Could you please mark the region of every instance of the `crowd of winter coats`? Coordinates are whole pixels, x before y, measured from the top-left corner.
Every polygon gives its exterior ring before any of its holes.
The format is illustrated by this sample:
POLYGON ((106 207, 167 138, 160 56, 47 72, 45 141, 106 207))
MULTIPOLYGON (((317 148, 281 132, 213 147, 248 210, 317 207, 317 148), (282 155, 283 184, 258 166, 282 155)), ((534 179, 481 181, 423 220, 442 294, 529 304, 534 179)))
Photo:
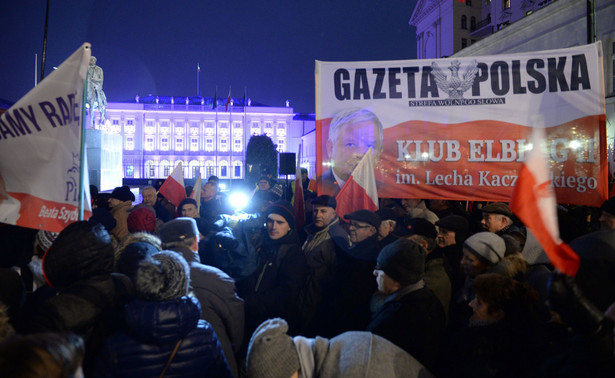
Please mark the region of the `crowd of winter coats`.
POLYGON ((615 376, 613 321, 615 317, 615 199, 608 200, 599 208, 558 206, 559 233, 581 262, 574 278, 555 269, 533 233, 518 221, 506 203, 480 203, 411 199, 380 199, 379 211, 359 210, 346 214, 336 214, 336 198, 305 191, 305 217, 298 218, 292 203, 292 191, 271 194, 271 188, 257 189, 246 212, 233 212, 214 181, 203 186, 200 200, 186 198, 176 208, 152 187, 141 188, 142 202, 138 204, 130 187, 117 187, 111 194, 92 191, 93 217, 70 224, 58 233, 0 224, 0 377, 34 377, 103 376, 313 377, 322 376, 424 377, 615 376))

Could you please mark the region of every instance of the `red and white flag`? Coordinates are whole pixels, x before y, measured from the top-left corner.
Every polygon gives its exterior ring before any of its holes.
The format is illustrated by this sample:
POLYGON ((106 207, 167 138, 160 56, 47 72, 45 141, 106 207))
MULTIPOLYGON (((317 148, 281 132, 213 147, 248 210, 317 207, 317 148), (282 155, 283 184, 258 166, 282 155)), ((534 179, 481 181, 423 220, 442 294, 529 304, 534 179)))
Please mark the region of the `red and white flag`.
POLYGON ((229 88, 229 93, 227 98, 225 111, 228 112, 231 101, 231 88, 229 88))
POLYGON ((532 137, 533 149, 529 154, 522 168, 512 195, 510 205, 511 209, 522 222, 530 229, 544 249, 554 267, 567 275, 575 276, 579 267, 580 261, 579 256, 565 243, 560 239, 557 216, 557 203, 548 170, 547 161, 541 147, 545 140, 545 133, 543 128, 534 128, 532 137))
POLYGON ((185 186, 184 182, 183 173, 182 163, 183 162, 179 161, 176 167, 169 177, 164 181, 159 190, 160 193, 170 202, 177 207, 182 200, 186 198, 185 186))
POLYGON ((86 161, 82 155, 84 113, 83 93, 91 52, 91 44, 85 43, 54 71, 0 116, 0 222, 36 229, 59 232, 69 224, 80 219, 86 219, 91 216, 86 161))
POLYGON ((295 177, 295 187, 293 200, 294 202, 294 208, 296 221, 297 225, 297 229, 301 229, 305 222, 305 218, 304 197, 302 181, 301 168, 301 153, 302 145, 300 145, 297 160, 296 172, 295 177))
POLYGON ((201 211, 200 210, 200 202, 202 187, 202 181, 201 174, 199 171, 199 174, 196 180, 191 193, 190 198, 194 199, 197 203, 197 210, 201 211))
POLYGON ((336 212, 342 220, 344 215, 360 209, 366 209, 372 211, 378 210, 378 196, 374 171, 372 148, 370 148, 364 155, 359 162, 348 179, 345 183, 336 197, 337 205, 336 212))

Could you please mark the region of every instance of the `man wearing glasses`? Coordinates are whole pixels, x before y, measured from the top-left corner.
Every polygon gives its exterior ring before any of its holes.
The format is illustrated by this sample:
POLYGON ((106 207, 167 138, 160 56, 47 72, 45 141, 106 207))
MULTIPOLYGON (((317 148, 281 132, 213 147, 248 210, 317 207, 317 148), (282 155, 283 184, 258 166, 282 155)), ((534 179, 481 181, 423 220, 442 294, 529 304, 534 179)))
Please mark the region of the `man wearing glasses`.
POLYGON ((327 337, 331 337, 350 330, 365 330, 370 321, 370 310, 369 305, 372 294, 378 289, 372 275, 380 249, 378 241, 378 228, 381 222, 380 217, 374 212, 366 210, 359 210, 343 216, 350 221, 349 236, 352 246, 348 251, 337 251, 337 270, 331 285, 336 290, 329 290, 325 292, 326 297, 322 301, 330 310, 329 317, 318 334, 327 337))

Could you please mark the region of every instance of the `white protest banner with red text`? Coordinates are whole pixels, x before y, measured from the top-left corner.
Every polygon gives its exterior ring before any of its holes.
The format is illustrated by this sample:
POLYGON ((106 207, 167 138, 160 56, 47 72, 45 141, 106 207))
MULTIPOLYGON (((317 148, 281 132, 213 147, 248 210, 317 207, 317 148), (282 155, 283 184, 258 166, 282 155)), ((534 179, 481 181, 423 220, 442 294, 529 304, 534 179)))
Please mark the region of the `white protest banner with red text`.
MULTIPOLYGON (((79 219, 79 197, 81 163, 85 160, 81 155, 81 146, 83 95, 85 79, 91 54, 90 43, 85 43, 55 70, 0 117, 0 222, 26 227, 59 232, 69 224, 79 219)), ((84 218, 91 216, 90 200, 85 199, 84 204, 84 218)), ((89 183, 85 178, 81 189, 89 194, 89 183)))
POLYGON ((335 194, 343 184, 363 153, 370 147, 374 147, 375 171, 379 197, 505 201, 509 200, 529 148, 531 134, 534 127, 544 128, 547 139, 550 176, 559 203, 599 206, 606 198, 608 165, 606 150, 605 106, 601 42, 565 49, 507 55, 421 60, 354 62, 316 62, 316 120, 317 175, 319 194, 335 194), (354 109, 365 112, 352 127, 348 120, 354 109), (369 131, 356 134, 356 130, 367 123, 376 124, 369 131), (540 125, 532 121, 540 118, 540 125))

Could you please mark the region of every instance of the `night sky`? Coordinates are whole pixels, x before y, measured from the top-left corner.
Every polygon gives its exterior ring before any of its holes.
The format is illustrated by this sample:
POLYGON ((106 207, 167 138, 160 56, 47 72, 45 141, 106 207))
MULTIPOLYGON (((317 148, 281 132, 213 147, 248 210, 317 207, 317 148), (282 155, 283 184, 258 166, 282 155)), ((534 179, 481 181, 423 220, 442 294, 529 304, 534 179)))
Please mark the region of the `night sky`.
MULTIPOLYGON (((287 98, 296 112, 314 113, 314 60, 345 61, 412 59, 416 57, 415 28, 407 25, 417 0, 341 0, 193 1, 110 0, 104 1, 83 0, 77 1, 51 0, 47 42, 46 75, 85 42, 90 42, 105 76, 103 88, 109 101, 132 101, 136 95, 195 96, 197 89, 196 66, 200 62, 200 95, 212 98, 217 85, 219 97, 226 97, 231 85, 233 98, 242 98, 245 86, 249 99, 271 106, 283 106, 287 98)), ((38 54, 38 76, 40 71, 46 4, 45 0, 5 1, 0 12, 0 99, 15 102, 34 86, 34 54, 38 54)))

